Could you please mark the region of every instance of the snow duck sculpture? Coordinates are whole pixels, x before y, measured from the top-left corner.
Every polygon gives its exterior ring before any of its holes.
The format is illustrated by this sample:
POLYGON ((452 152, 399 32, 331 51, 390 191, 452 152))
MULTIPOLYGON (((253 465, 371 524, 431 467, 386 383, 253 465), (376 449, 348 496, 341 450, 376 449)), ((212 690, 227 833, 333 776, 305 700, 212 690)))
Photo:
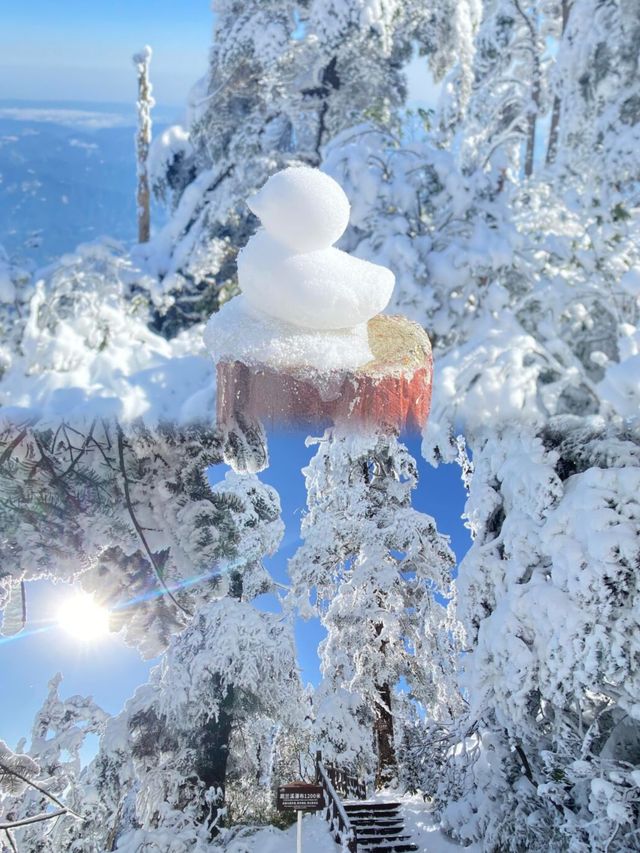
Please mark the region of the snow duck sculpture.
POLYGON ((263 225, 238 255, 238 278, 242 292, 211 317, 205 331, 205 342, 217 364, 218 383, 217 412, 221 426, 232 422, 258 420, 266 426, 347 424, 372 426, 394 432, 424 426, 430 405, 432 367, 430 342, 421 327, 403 318, 384 315, 396 280, 390 269, 351 256, 333 246, 348 227, 350 204, 340 185, 320 170, 302 166, 288 168, 273 175, 247 203, 263 225))
POLYGON ((351 207, 342 188, 330 177, 315 168, 288 168, 272 176, 260 191, 248 201, 248 206, 261 220, 263 227, 249 241, 238 257, 239 284, 247 302, 253 309, 295 326, 318 331, 352 328, 366 322, 387 307, 396 280, 390 269, 351 256, 332 246, 346 231, 351 207))

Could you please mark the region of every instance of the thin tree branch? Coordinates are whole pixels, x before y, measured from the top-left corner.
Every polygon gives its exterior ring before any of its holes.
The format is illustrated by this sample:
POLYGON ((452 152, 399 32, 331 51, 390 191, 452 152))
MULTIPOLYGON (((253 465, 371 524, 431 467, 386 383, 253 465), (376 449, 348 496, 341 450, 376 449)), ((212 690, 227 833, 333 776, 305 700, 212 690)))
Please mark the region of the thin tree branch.
MULTIPOLYGON (((71 463, 65 471, 55 477, 54 481, 62 479, 68 475, 75 467, 77 463, 85 453, 90 442, 93 438, 93 434, 96 423, 95 419, 91 424, 89 431, 86 437, 84 437, 82 447, 78 449, 78 453, 74 458, 73 455, 71 463)), ((64 430, 65 437, 67 440, 71 456, 71 443, 65 425, 64 430)))
POLYGON ((10 457, 14 449, 20 444, 27 434, 29 427, 35 425, 36 419, 28 420, 17 436, 5 449, 0 459, 0 465, 4 464, 10 457))
POLYGON ((71 814, 77 817, 71 810, 64 808, 62 810, 55 812, 48 813, 44 812, 30 817, 6 823, 0 823, 0 830, 7 830, 60 817, 65 814, 71 814))
MULTIPOLYGON (((0 763, 0 769, 7 773, 16 777, 26 784, 34 788, 57 805, 66 812, 70 813, 76 818, 83 821, 83 818, 69 807, 63 803, 48 791, 29 778, 23 775, 19 772, 3 763, 0 763)), ((0 829, 5 828, 0 824, 0 829)))

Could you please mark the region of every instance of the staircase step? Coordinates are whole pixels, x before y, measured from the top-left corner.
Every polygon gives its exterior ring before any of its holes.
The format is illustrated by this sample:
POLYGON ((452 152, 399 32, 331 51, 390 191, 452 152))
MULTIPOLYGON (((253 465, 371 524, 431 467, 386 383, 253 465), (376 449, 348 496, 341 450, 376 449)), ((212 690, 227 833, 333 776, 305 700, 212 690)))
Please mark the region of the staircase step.
POLYGON ((351 821, 352 826, 356 829, 358 835, 372 835, 387 836, 402 833, 404 829, 404 823, 401 821, 394 824, 395 825, 382 826, 378 824, 364 824, 353 821, 351 821))
POLYGON ((365 812, 361 813, 347 813, 350 820, 359 823, 369 823, 379 825, 392 824, 403 820, 402 815, 397 813, 390 813, 382 815, 375 813, 370 813, 365 812))
POLYGON ((402 815, 398 813, 381 815, 377 813, 355 813, 349 815, 350 820, 361 823, 370 821, 378 825, 393 824, 403 821, 402 815))
POLYGON ((376 807, 369 805, 360 807, 356 807, 350 806, 346 808, 348 813, 357 814, 363 813, 382 814, 394 814, 399 812, 399 806, 381 807, 376 807))
POLYGON ((375 800, 371 801, 363 800, 344 800, 343 804, 347 810, 352 809, 356 809, 367 808, 375 810, 386 809, 396 809, 400 808, 400 802, 375 800))
POLYGON ((393 836, 380 836, 374 833, 357 833, 358 844, 367 845, 386 844, 388 845, 411 842, 411 839, 409 835, 403 834, 401 830, 400 832, 393 836))
POLYGON ((383 813, 379 812, 360 811, 358 812, 347 812, 348 818, 358 821, 362 821, 369 820, 373 822, 392 823, 403 819, 402 812, 387 812, 383 813))
POLYGON ((413 842, 393 844, 389 845, 383 844, 378 844, 362 846, 360 841, 358 839, 358 849, 359 853, 409 853, 409 851, 419 851, 417 845, 413 842))

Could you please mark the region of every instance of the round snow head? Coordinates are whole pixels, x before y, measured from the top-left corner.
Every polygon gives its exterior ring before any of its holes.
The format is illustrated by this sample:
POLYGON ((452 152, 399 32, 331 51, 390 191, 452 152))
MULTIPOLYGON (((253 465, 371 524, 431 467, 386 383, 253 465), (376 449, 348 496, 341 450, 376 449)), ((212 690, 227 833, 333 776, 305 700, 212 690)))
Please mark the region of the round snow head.
POLYGON ((309 167, 290 167, 271 176, 259 191, 248 200, 248 206, 260 219, 266 230, 271 236, 295 252, 307 252, 330 247, 344 232, 349 222, 350 206, 346 195, 338 183, 323 172, 309 167))

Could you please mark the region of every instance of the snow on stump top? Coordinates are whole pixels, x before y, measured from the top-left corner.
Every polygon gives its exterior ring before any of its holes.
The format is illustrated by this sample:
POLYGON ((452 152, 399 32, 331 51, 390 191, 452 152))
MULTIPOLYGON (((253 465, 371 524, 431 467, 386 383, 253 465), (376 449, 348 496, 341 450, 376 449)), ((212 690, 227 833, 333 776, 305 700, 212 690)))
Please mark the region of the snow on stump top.
POLYGON ((348 424, 391 431, 420 430, 427 419, 431 397, 432 365, 430 342, 422 327, 403 318, 384 315, 396 279, 389 269, 348 255, 332 246, 348 225, 350 205, 341 187, 327 175, 309 167, 291 167, 272 176, 248 204, 264 224, 238 255, 238 274, 242 293, 209 319, 204 340, 218 367, 217 415, 222 427, 241 420, 257 420, 265 426, 348 424))

